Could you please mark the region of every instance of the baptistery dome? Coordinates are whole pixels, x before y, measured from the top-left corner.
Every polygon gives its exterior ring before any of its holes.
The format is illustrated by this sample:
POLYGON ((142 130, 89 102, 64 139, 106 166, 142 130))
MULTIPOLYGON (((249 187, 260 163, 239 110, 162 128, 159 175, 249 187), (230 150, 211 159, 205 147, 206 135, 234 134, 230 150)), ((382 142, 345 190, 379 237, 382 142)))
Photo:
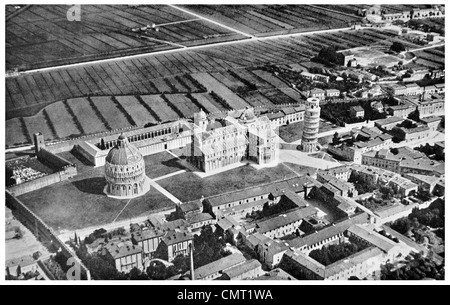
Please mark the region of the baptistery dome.
POLYGON ((145 174, 145 162, 142 155, 135 146, 131 145, 126 137, 122 135, 118 139, 116 145, 111 149, 106 157, 105 164, 105 173, 106 185, 104 191, 109 197, 124 198, 131 198, 139 196, 146 193, 150 189, 149 179, 145 174))

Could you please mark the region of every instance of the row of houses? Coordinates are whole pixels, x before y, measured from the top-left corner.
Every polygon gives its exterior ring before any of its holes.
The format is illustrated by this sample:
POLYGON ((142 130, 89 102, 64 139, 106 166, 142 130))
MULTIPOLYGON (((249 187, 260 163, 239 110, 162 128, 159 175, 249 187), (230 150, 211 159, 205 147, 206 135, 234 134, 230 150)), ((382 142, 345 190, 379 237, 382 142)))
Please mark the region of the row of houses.
POLYGON ((413 158, 405 154, 399 153, 395 155, 387 149, 383 149, 378 151, 370 151, 362 155, 362 165, 377 167, 403 175, 410 173, 430 176, 443 177, 445 174, 445 163, 432 160, 425 158, 413 158))
POLYGON ((441 83, 434 85, 426 86, 422 87, 414 83, 410 83, 404 85, 398 84, 394 84, 388 85, 383 88, 389 95, 394 96, 406 96, 419 95, 424 93, 429 94, 445 94, 445 84, 441 83))

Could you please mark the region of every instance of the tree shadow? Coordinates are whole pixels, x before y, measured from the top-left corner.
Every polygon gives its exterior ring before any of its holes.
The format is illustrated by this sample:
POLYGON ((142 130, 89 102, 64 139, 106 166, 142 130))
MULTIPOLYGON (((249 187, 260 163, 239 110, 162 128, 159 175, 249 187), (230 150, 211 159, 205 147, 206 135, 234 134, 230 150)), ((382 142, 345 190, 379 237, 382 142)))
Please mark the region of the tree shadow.
POLYGON ((95 178, 90 178, 82 180, 72 182, 72 183, 76 188, 82 192, 90 194, 102 195, 103 193, 104 195, 103 190, 106 184, 105 178, 101 177, 93 177, 95 178))

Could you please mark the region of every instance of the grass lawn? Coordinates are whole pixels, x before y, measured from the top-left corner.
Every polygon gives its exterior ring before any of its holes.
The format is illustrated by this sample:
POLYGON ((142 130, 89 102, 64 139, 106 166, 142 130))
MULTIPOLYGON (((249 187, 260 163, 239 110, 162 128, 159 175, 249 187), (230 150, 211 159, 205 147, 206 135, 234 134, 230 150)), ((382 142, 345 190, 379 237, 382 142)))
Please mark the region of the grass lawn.
POLYGON ((162 152, 157 154, 146 156, 144 156, 146 173, 149 178, 156 178, 175 172, 186 169, 178 163, 178 159, 174 157, 174 156, 167 152, 162 152))
POLYGON ((301 175, 306 175, 308 174, 313 175, 317 170, 316 168, 305 166, 297 164, 290 163, 286 162, 284 165, 295 171, 297 173, 301 175))
POLYGON ((290 143, 301 139, 303 130, 303 121, 299 122, 298 122, 283 126, 279 126, 279 135, 285 142, 290 143))
MULTIPOLYGON (((61 229, 67 229, 71 230, 78 229, 90 226, 109 223, 115 219, 128 202, 128 200, 122 200, 112 199, 104 195, 103 190, 105 183, 103 175, 104 167, 96 168, 83 164, 82 160, 77 159, 71 152, 59 154, 69 161, 75 163, 78 169, 78 175, 70 180, 19 196, 19 199, 41 218, 43 221, 56 230, 61 229)), ((173 207, 173 203, 166 197, 152 187, 148 193, 138 198, 132 199, 126 208, 117 220, 132 218, 161 209, 169 207, 173 207)), ((161 160, 170 159, 168 156, 163 157, 150 158, 154 161, 158 158, 161 160)), ((157 172, 162 172, 160 167, 157 172)))
POLYGON ((192 172, 188 172, 158 181, 157 183, 183 202, 185 202, 201 198, 202 196, 207 197, 228 192, 275 181, 296 176, 296 174, 281 164, 276 167, 257 170, 251 166, 247 165, 231 170, 209 177, 202 179, 192 172))

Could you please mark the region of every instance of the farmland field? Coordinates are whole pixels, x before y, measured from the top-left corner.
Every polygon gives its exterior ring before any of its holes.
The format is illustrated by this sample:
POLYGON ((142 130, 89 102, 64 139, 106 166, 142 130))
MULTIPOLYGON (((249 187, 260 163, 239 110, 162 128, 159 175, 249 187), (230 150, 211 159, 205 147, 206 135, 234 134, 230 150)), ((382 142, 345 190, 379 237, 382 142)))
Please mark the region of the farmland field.
POLYGON ((71 136, 73 137, 78 136, 82 133, 77 127, 74 122, 74 121, 69 113, 62 103, 63 102, 57 102, 45 108, 47 112, 51 123, 54 127, 56 131, 57 136, 60 138, 65 138, 71 136))
POLYGON ((167 100, 182 113, 184 118, 188 118, 193 117, 194 113, 199 112, 200 110, 193 102, 184 95, 182 94, 172 94, 170 95, 166 95, 167 100))
MULTIPOLYGON (((183 86, 177 78, 183 79, 192 92, 198 92, 196 86, 185 76, 186 74, 211 73, 225 77, 222 81, 238 84, 239 80, 228 74, 230 70, 260 88, 272 88, 278 86, 262 79, 251 72, 244 69, 267 64, 279 64, 296 62, 306 64, 324 47, 333 44, 342 45, 346 41, 348 47, 373 45, 387 47, 394 41, 402 40, 376 29, 370 29, 357 31, 341 31, 330 33, 307 35, 296 37, 259 41, 243 41, 230 45, 206 48, 196 51, 184 51, 163 55, 149 55, 131 59, 119 60, 112 62, 60 69, 54 72, 42 72, 6 78, 6 119, 23 116, 30 116, 35 114, 47 105, 60 100, 78 97, 110 95, 130 95, 137 94, 150 95, 158 93, 176 93, 168 84, 172 78, 178 82, 173 82, 174 88, 183 86)), ((420 58, 429 64, 435 66, 429 59, 420 58)), ((214 77, 210 77, 216 83, 220 83, 214 77)), ((238 106, 243 106, 241 98, 238 106)), ((409 44, 408 46, 417 47, 417 45, 409 44)), ((278 84, 284 88, 288 85, 278 84)))
POLYGON ((212 97, 207 93, 200 93, 196 94, 192 94, 193 97, 197 99, 199 103, 203 106, 203 110, 207 111, 209 113, 213 113, 217 112, 226 111, 227 110, 220 105, 221 104, 216 103, 212 97))
POLYGON ((49 126, 45 117, 44 116, 43 111, 42 111, 35 115, 35 116, 23 118, 24 123, 28 132, 28 134, 31 140, 33 134, 39 132, 41 132, 46 140, 51 140, 54 136, 49 126))
POLYGON ((106 127, 104 125, 96 115, 86 99, 82 98, 76 98, 68 100, 67 99, 67 103, 73 112, 85 133, 86 134, 90 134, 95 133, 106 130, 106 127))
POLYGON ((8 120, 6 123, 6 134, 5 143, 7 146, 17 144, 27 143, 29 142, 28 137, 28 133, 27 131, 25 135, 23 128, 21 120, 17 118, 13 118, 15 119, 8 120))
POLYGON ((94 105, 95 105, 113 130, 122 128, 127 127, 131 125, 128 121, 124 114, 119 110, 113 101, 111 97, 91 97, 92 101, 94 105))
POLYGON ((151 108, 162 122, 169 121, 173 121, 178 119, 179 117, 165 102, 160 96, 158 96, 154 95, 154 96, 149 95, 147 96, 141 96, 142 100, 151 108))
POLYGON ((246 33, 261 36, 277 34, 286 34, 316 30, 343 27, 347 27, 350 22, 359 20, 358 16, 354 16, 325 10, 308 5, 298 6, 286 5, 282 6, 278 5, 241 5, 237 6, 207 5, 186 5, 183 7, 194 12, 246 33))
POLYGON ((248 104, 229 89, 210 75, 206 73, 200 73, 192 75, 196 80, 204 85, 209 91, 213 91, 225 100, 232 108, 237 109, 241 109, 245 108, 248 104))
POLYGON ((138 126, 143 126, 150 122, 155 123, 154 119, 148 112, 144 106, 140 104, 136 97, 132 96, 116 96, 116 99, 128 113, 132 118, 137 125, 138 126))
POLYGON ((107 58, 179 48, 184 44, 189 45, 196 45, 219 41, 242 39, 243 35, 237 34, 217 25, 205 22, 170 6, 156 5, 110 5, 106 6, 84 5, 79 6, 80 20, 76 22, 70 22, 66 17, 69 9, 75 12, 74 7, 66 5, 29 5, 20 12, 7 19, 6 44, 6 66, 8 70, 17 67, 24 69, 37 68, 107 58), (153 24, 159 26, 159 31, 147 30, 133 32, 132 29, 142 27, 153 24))

